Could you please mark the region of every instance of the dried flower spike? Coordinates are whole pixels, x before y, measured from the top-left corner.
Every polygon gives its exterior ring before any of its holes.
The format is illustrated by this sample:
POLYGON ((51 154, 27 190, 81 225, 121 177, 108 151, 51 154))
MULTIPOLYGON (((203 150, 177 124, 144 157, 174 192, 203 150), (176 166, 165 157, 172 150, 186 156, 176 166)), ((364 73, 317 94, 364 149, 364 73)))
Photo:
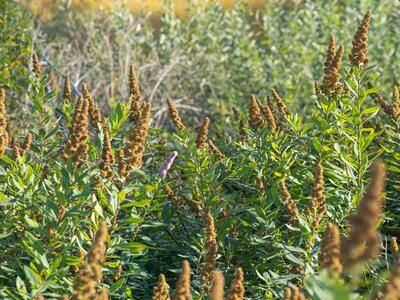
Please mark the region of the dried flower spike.
POLYGON ((110 164, 114 164, 115 162, 114 153, 113 155, 109 130, 108 123, 107 119, 103 118, 102 122, 103 134, 104 138, 103 140, 102 157, 101 170, 104 176, 110 180, 113 180, 114 176, 113 172, 110 166, 110 164))
POLYGON ((365 14, 361 23, 358 28, 353 40, 352 45, 352 51, 349 57, 351 64, 358 67, 360 65, 366 65, 369 63, 369 59, 367 55, 368 53, 368 35, 369 27, 371 19, 371 11, 369 11, 365 14))
POLYGON ((227 299, 230 300, 243 300, 244 298, 244 288, 243 284, 244 276, 242 268, 238 267, 237 267, 235 271, 234 278, 231 284, 229 295, 227 299))
POLYGON ((66 103, 68 103, 72 102, 72 96, 71 83, 70 78, 69 76, 65 76, 64 86, 63 93, 63 97, 66 103))
POLYGON ((176 194, 172 188, 166 183, 164 183, 164 186, 167 193, 168 197, 173 204, 178 205, 180 203, 180 199, 176 194))
POLYGON ((380 292, 375 295, 371 299, 395 300, 399 300, 400 291, 400 260, 396 260, 398 261, 395 261, 390 273, 389 279, 380 292))
POLYGON ((170 299, 167 285, 165 276, 162 274, 160 274, 157 286, 154 287, 153 292, 152 300, 168 300, 170 299))
POLYGON ((400 114, 400 99, 398 87, 395 83, 393 87, 392 101, 389 111, 390 111, 390 115, 393 119, 397 120, 399 118, 400 114))
POLYGON ((264 120, 262 117, 260 107, 258 103, 257 98, 253 95, 252 94, 249 104, 249 122, 254 131, 258 132, 259 131, 264 127, 264 120))
POLYGON ((339 95, 340 88, 339 81, 340 77, 339 72, 341 66, 344 48, 343 50, 343 46, 339 46, 338 50, 337 50, 336 54, 332 60, 331 64, 324 69, 324 75, 321 87, 321 91, 328 97, 332 97, 335 95, 339 95))
POLYGON ((130 66, 129 75, 129 83, 130 105, 130 116, 132 120, 136 121, 139 119, 140 115, 140 110, 142 106, 142 98, 136 73, 135 69, 133 65, 130 66))
POLYGON ((342 274, 342 266, 340 260, 340 238, 339 231, 336 225, 329 223, 323 236, 321 244, 321 248, 319 256, 319 263, 322 268, 328 269, 338 274, 342 274))
POLYGON ((86 102, 87 100, 89 104, 89 111, 92 122, 95 123, 101 124, 102 122, 102 117, 99 109, 96 104, 94 100, 91 96, 87 88, 86 84, 83 84, 82 87, 82 93, 86 102))
POLYGON ((371 178, 366 191, 358 206, 357 211, 350 218, 350 229, 347 237, 342 241, 341 254, 341 261, 344 268, 350 268, 357 264, 372 258, 376 258, 379 254, 381 241, 378 233, 376 230, 376 226, 380 220, 383 201, 385 174, 385 168, 383 163, 380 159, 374 162, 372 169, 371 178))
POLYGON ((9 140, 9 136, 7 130, 7 121, 5 105, 5 91, 4 89, 0 89, 0 155, 1 157, 4 153, 8 144, 9 140))
POLYGON ((272 111, 269 105, 267 104, 265 105, 261 105, 260 107, 263 114, 266 120, 271 131, 271 132, 275 132, 277 128, 276 121, 272 111))
POLYGON ((274 88, 272 91, 272 95, 274 98, 277 104, 279 109, 284 116, 288 116, 290 113, 284 101, 279 95, 274 88))
POLYGON ((209 140, 207 141, 212 153, 213 153, 214 156, 218 158, 217 159, 221 161, 224 160, 225 156, 224 155, 218 148, 211 140, 209 140))
POLYGON ((224 300, 224 277, 222 273, 223 272, 215 271, 213 274, 213 284, 212 286, 210 300, 224 300))
POLYGON ((329 46, 327 51, 326 60, 324 64, 325 68, 325 74, 327 71, 330 67, 334 59, 336 52, 336 43, 333 35, 331 32, 330 37, 329 46))
POLYGON ((311 226, 314 231, 318 229, 320 221, 327 208, 325 203, 324 188, 325 182, 324 184, 323 169, 321 163, 317 162, 315 166, 314 175, 314 182, 313 189, 309 211, 313 217, 313 221, 311 226))
POLYGON ((203 214, 203 226, 204 234, 206 238, 206 241, 204 246, 205 250, 205 261, 201 277, 201 282, 205 288, 205 290, 208 290, 208 284, 212 281, 213 273, 215 266, 216 255, 218 250, 217 240, 217 236, 215 228, 215 223, 210 208, 206 207, 203 214))
POLYGON ((174 102, 169 98, 168 97, 167 101, 169 113, 172 121, 176 129, 180 131, 184 129, 185 127, 185 126, 182 121, 178 111, 174 102))
POLYGON ((188 261, 184 260, 182 264, 182 270, 178 281, 176 285, 176 288, 172 295, 171 299, 174 300, 191 300, 192 298, 191 292, 190 289, 190 265, 188 261))
POLYGON ((32 142, 32 134, 29 132, 26 136, 22 145, 22 155, 26 155, 26 154, 30 149, 32 142))
POLYGON ((144 104, 144 108, 136 126, 132 132, 132 133, 128 139, 125 144, 124 152, 124 156, 127 161, 127 167, 129 168, 140 167, 142 163, 142 159, 146 141, 151 114, 151 104, 147 103, 149 104, 144 104))
POLYGON ((283 200, 283 201, 286 206, 286 208, 289 213, 290 217, 290 221, 292 225, 297 225, 298 221, 298 211, 296 203, 293 200, 287 188, 285 183, 283 181, 279 182, 279 187, 283 200))
POLYGON ((398 261, 400 257, 399 247, 397 241, 396 237, 391 237, 391 247, 393 259, 394 261, 398 261))
POLYGON ((199 149, 201 149, 205 148, 207 144, 206 144, 208 139, 209 123, 210 122, 208 117, 206 117, 203 122, 202 126, 199 133, 198 134, 196 140, 196 144, 199 149))
POLYGON ((40 66, 40 61, 37 54, 35 52, 33 53, 32 54, 32 70, 35 75, 37 78, 41 76, 42 72, 41 65, 40 66))

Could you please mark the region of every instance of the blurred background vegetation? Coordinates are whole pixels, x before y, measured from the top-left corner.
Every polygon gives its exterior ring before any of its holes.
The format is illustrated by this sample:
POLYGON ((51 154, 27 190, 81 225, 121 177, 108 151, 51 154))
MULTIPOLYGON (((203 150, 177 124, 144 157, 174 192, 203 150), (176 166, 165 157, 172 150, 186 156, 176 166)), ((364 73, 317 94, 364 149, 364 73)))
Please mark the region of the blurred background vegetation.
MULTIPOLYGON (((241 1, 226 0, 214 1, 199 1, 177 0, 172 1, 142 0, 115 1, 105 0, 42 0, 2 1, 2 10, 13 11, 7 16, 9 24, 18 23, 17 29, 9 31, 3 30, 1 39, 17 45, 30 45, 38 51, 42 60, 53 73, 53 86, 62 88, 63 76, 69 75, 75 85, 86 82, 105 113, 117 102, 126 100, 128 67, 132 63, 136 67, 144 97, 150 101, 157 112, 153 121, 156 126, 166 121, 166 96, 175 99, 183 115, 194 123, 198 123, 198 115, 206 113, 220 123, 230 122, 232 107, 241 107, 246 104, 250 95, 255 94, 263 98, 275 87, 292 107, 307 116, 310 109, 308 97, 314 90, 314 81, 321 78, 328 38, 331 31, 337 38, 337 42, 344 45, 346 57, 350 51, 354 28, 363 12, 371 8, 373 12, 373 20, 370 32, 370 50, 372 62, 377 65, 384 94, 389 96, 390 88, 400 63, 399 49, 400 7, 399 2, 394 0, 339 1, 296 1, 292 0, 272 1, 253 0, 241 1), (29 27, 34 29, 28 37, 24 30, 29 27)), ((24 78, 23 72, 16 67, 14 59, 14 67, 3 69, 1 85, 10 85, 9 76, 24 78)), ((26 67, 30 47, 23 47, 16 64, 26 67)), ((14 50, 1 57, 6 60, 13 60, 14 50)), ((23 102, 17 90, 13 101, 23 102)))

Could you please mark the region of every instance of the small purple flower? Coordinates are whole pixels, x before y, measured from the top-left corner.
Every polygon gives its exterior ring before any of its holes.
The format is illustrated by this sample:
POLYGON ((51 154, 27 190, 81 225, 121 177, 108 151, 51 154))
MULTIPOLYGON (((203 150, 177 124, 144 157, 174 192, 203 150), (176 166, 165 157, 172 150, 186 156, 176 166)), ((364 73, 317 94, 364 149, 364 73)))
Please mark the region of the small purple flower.
POLYGON ((164 164, 160 167, 159 172, 160 175, 162 179, 166 179, 165 178, 168 172, 178 154, 176 151, 173 151, 168 157, 164 164))

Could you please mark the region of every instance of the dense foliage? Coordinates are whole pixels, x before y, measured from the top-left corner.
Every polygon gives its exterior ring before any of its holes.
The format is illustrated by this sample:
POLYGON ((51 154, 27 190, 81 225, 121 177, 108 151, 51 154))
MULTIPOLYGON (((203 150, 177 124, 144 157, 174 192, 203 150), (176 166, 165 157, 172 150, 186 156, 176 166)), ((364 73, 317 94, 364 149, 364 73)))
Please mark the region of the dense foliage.
MULTIPOLYGON (((113 299, 151 299, 160 274, 160 291, 165 277, 173 300, 178 299, 179 287, 190 278, 192 299, 221 299, 209 294, 214 270, 222 270, 227 286, 232 284, 228 299, 243 299, 242 290, 246 299, 302 299, 287 294, 300 289, 309 299, 389 299, 398 286, 400 262, 395 239, 400 233, 399 178, 400 174, 399 131, 400 102, 397 82, 386 80, 394 77, 398 61, 384 67, 374 62, 390 60, 378 47, 385 47, 395 57, 393 44, 397 36, 388 35, 379 44, 375 22, 382 22, 381 15, 372 13, 371 30, 368 35, 371 15, 367 12, 356 33, 354 19, 346 30, 340 24, 331 31, 343 29, 343 34, 334 34, 348 50, 336 45, 334 37, 324 36, 327 52, 325 62, 314 55, 315 74, 300 77, 295 68, 305 63, 301 58, 288 70, 270 52, 276 44, 257 42, 249 36, 250 25, 244 25, 245 9, 224 12, 216 5, 190 20, 191 30, 183 34, 185 22, 165 14, 158 41, 141 21, 122 15, 111 15, 108 25, 88 20, 93 31, 80 32, 88 50, 94 42, 100 56, 104 55, 101 30, 113 30, 116 23, 127 38, 119 42, 118 34, 110 36, 109 46, 126 45, 121 51, 124 60, 94 57, 82 70, 93 70, 93 79, 69 71, 74 87, 67 78, 62 79, 63 90, 54 85, 54 67, 42 59, 54 54, 46 48, 39 56, 34 53, 25 91, 26 103, 23 119, 29 124, 18 130, 8 130, 12 121, 7 116, 12 111, 6 101, 14 88, 3 83, 6 92, 0 92, 0 258, 0 298, 6 299, 107 299, 106 293, 113 299), (197 106, 223 98, 228 109, 245 102, 247 108, 229 113, 219 110, 200 110, 196 119, 175 106, 178 92, 201 100, 197 106), (140 65, 147 60, 155 65, 162 79, 144 71, 137 76, 134 67, 128 68, 130 59, 140 65), (172 66, 175 53, 185 67, 172 74, 156 65, 162 60, 172 66), (109 90, 97 92, 109 77, 115 90, 107 109, 101 110, 109 90), (301 99, 309 114, 305 116, 302 109, 286 105, 286 99, 301 99), (101 69, 102 62, 119 61, 121 69, 101 69), (214 38, 202 36, 204 27, 221 35, 214 38), (150 82, 160 82, 152 92, 148 92, 150 82), (169 110, 160 123, 161 106, 169 110), (222 14, 226 17, 219 25, 216 18, 222 14), (128 82, 118 90, 117 81, 128 82), (287 88, 294 81, 299 90, 287 88), (96 60, 100 68, 89 67, 96 60), (380 90, 380 82, 385 82, 385 90, 380 90), (174 84, 163 86, 165 80, 174 84), (130 52, 131 46, 139 52, 130 52)), ((332 5, 305 2, 297 20, 312 22, 306 15, 316 12, 306 5, 332 5)), ((279 16, 265 14, 261 19, 269 22, 279 16)), ((288 49, 295 49, 290 40, 282 39, 288 49)), ((336 13, 327 18, 319 16, 321 22, 329 22, 336 13)), ((268 28, 270 33, 289 27, 268 28)), ((314 51, 301 46, 308 56, 314 51)), ((336 3, 335 9, 343 9, 344 4, 336 3)), ((291 32, 301 35, 298 27, 291 32)), ((76 56, 81 63, 87 59, 76 56)))

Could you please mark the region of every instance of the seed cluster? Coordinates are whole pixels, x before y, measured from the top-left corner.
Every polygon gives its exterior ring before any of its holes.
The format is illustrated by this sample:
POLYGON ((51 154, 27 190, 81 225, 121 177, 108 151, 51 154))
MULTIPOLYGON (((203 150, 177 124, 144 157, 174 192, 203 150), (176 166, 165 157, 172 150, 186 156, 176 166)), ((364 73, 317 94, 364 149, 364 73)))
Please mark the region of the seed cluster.
POLYGON ((211 291, 210 300, 224 300, 224 277, 222 272, 216 271, 213 274, 213 283, 211 291))
POLYGON ((196 141, 197 148, 202 149, 206 147, 208 138, 209 124, 210 122, 208 117, 206 117, 203 121, 201 128, 197 136, 196 141))
POLYGON ((170 117, 176 129, 180 131, 184 129, 185 127, 185 126, 182 121, 178 111, 174 102, 169 98, 168 97, 167 101, 170 117))
POLYGON ((321 91, 328 97, 332 97, 340 94, 341 86, 339 85, 339 81, 340 77, 339 72, 342 62, 343 54, 343 50, 344 52, 343 46, 339 46, 336 52, 335 47, 335 41, 333 36, 331 35, 330 43, 325 64, 323 82, 322 80, 321 91))
POLYGON ((323 169, 321 163, 317 162, 315 166, 314 175, 314 183, 312 195, 310 203, 312 206, 308 209, 313 217, 313 221, 311 226, 314 231, 318 229, 320 221, 322 217, 326 211, 327 207, 325 203, 324 188, 324 182, 323 169))
POLYGON ((88 129, 88 125, 89 103, 81 97, 77 100, 73 121, 71 126, 69 129, 69 136, 65 146, 64 153, 64 158, 71 158, 75 163, 80 164, 85 160, 87 160, 88 156, 87 152, 89 147, 87 143, 89 136, 88 129))
POLYGON ((160 274, 157 286, 154 287, 153 292, 152 300, 168 300, 170 299, 167 285, 165 276, 162 274, 160 274))
POLYGON ((114 176, 113 172, 110 166, 110 164, 114 164, 115 163, 115 159, 114 155, 112 151, 112 147, 111 142, 109 129, 108 124, 108 120, 104 118, 103 117, 102 124, 104 138, 103 140, 102 157, 101 170, 103 175, 110 180, 113 180, 114 176))
POLYGON ((191 271, 189 262, 185 259, 182 264, 182 270, 178 281, 176 285, 176 288, 173 293, 171 297, 172 300, 192 300, 192 297, 190 289, 190 273, 191 271))
POLYGON ((289 192, 284 181, 280 181, 282 182, 279 182, 279 187, 283 201, 286 206, 287 211, 288 211, 290 216, 289 220, 292 225, 297 225, 298 221, 298 214, 299 214, 296 203, 293 200, 290 193, 289 192))
POLYGON ((33 53, 32 54, 32 70, 36 77, 38 78, 42 75, 42 71, 40 61, 37 54, 35 52, 33 53))
POLYGON ((350 229, 348 235, 342 242, 341 255, 341 261, 344 268, 350 268, 359 263, 371 258, 375 258, 379 255, 381 241, 378 233, 376 230, 376 225, 379 221, 381 217, 381 211, 383 202, 383 198, 385 175, 385 168, 381 160, 377 160, 373 165, 371 178, 364 195, 357 208, 357 212, 350 217, 350 229))
POLYGON ((257 99, 253 94, 252 96, 249 103, 249 119, 250 125, 253 129, 253 130, 257 132, 261 130, 264 126, 264 120, 262 117, 260 108, 257 99))
POLYGON ((209 140, 207 141, 209 146, 211 150, 211 151, 216 158, 221 161, 224 160, 225 156, 224 155, 212 141, 213 140, 209 140))
POLYGON ((371 19, 371 11, 369 11, 365 14, 361 23, 358 28, 353 40, 352 45, 352 51, 349 57, 351 64, 358 67, 360 65, 366 65, 369 63, 369 59, 367 55, 368 53, 368 35, 369 27, 371 19))
POLYGON ((320 253, 318 258, 320 266, 323 268, 331 270, 337 274, 341 274, 343 269, 340 260, 340 238, 339 231, 336 225, 329 223, 324 234, 322 239, 320 253))
POLYGON ((287 107, 285 102, 284 101, 279 95, 274 88, 272 91, 272 95, 275 100, 280 111, 283 115, 287 117, 290 113, 287 107))
POLYGON ((72 101, 72 95, 71 84, 70 77, 68 76, 65 77, 63 93, 63 98, 66 103, 71 103, 72 101))
POLYGON ((8 145, 9 139, 9 135, 7 131, 7 121, 5 105, 5 91, 4 89, 0 89, 0 155, 1 157, 4 153, 8 145))
POLYGON ((234 277, 232 282, 227 300, 243 300, 244 298, 244 287, 243 285, 244 275, 243 271, 241 267, 237 267, 235 271, 234 277))
POLYGON ((133 65, 130 66, 129 77, 129 86, 130 108, 130 116, 132 120, 136 122, 140 117, 142 104, 142 98, 136 73, 135 69, 133 65))
POLYGON ((86 101, 89 103, 89 111, 92 123, 94 126, 96 123, 101 124, 102 122, 102 117, 100 111, 91 95, 90 94, 85 83, 82 86, 82 93, 85 100, 86 101))
POLYGON ((298 287, 292 287, 294 288, 286 287, 284 289, 284 300, 304 300, 306 299, 304 294, 302 293, 298 287))
POLYGON ((88 254, 87 262, 79 271, 74 281, 73 289, 72 300, 87 300, 108 299, 108 292, 103 289, 96 291, 97 284, 102 278, 102 264, 105 259, 106 244, 108 235, 108 229, 106 223, 102 221, 96 234, 91 248, 88 254))
POLYGON ((215 268, 216 255, 218 250, 217 240, 217 236, 215 228, 215 223, 210 208, 206 207, 203 213, 203 226, 204 234, 206 238, 206 241, 204 246, 205 250, 205 261, 201 277, 201 283, 208 289, 208 283, 212 282, 214 268, 215 268))

